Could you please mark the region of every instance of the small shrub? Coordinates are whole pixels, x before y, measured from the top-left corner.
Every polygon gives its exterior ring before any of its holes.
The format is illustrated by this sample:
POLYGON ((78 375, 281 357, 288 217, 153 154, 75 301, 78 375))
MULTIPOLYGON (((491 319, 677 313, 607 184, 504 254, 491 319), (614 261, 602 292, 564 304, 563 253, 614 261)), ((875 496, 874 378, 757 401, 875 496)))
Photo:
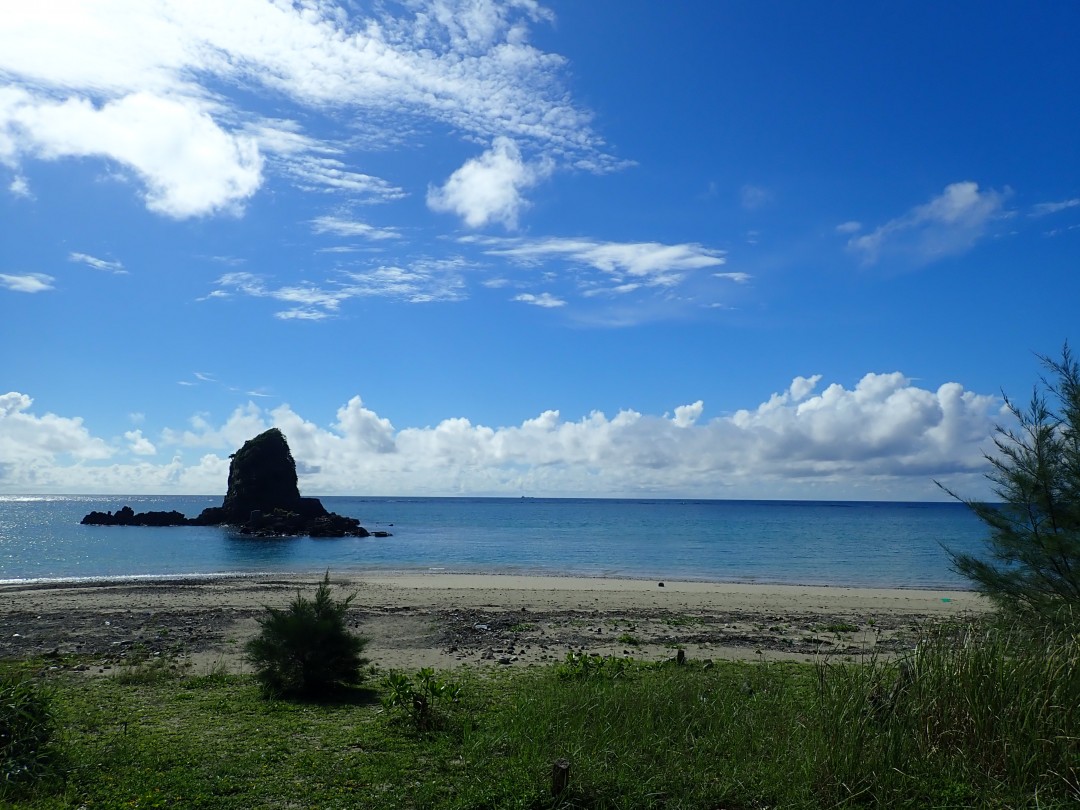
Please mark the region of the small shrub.
POLYGON ((565 661, 555 666, 555 670, 557 677, 562 680, 591 679, 595 678, 606 679, 613 679, 623 677, 634 663, 631 659, 617 658, 610 656, 601 656, 597 654, 579 653, 572 652, 567 654, 565 661))
POLYGON ((393 672, 385 678, 383 684, 387 691, 382 701, 385 709, 407 719, 419 730, 429 730, 441 724, 449 707, 459 701, 462 685, 438 678, 433 668, 421 668, 413 679, 403 673, 393 672))
POLYGON ((362 677, 361 670, 366 661, 361 655, 367 643, 367 639, 351 634, 346 627, 345 614, 355 594, 339 601, 332 599, 328 571, 311 601, 299 593, 287 609, 266 608, 266 614, 258 620, 262 631, 246 645, 246 658, 254 667, 256 677, 266 693, 273 695, 318 697, 344 686, 359 683, 362 677))
POLYGON ((53 722, 49 693, 40 685, 23 673, 0 673, 0 799, 11 796, 32 786, 48 774, 55 755, 53 740, 53 722))

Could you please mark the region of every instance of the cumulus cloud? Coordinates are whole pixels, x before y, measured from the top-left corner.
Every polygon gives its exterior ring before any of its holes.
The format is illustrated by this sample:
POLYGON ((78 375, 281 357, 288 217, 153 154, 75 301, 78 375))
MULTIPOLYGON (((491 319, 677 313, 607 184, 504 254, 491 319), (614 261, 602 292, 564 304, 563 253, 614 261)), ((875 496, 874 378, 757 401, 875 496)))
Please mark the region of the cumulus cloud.
POLYGON ((80 263, 84 264, 94 269, 117 274, 127 274, 127 271, 121 262, 104 260, 85 253, 73 252, 69 254, 69 261, 80 263))
POLYGON ((470 159, 452 174, 442 187, 428 189, 427 204, 434 211, 458 214, 469 227, 478 228, 493 222, 501 223, 508 229, 516 229, 519 215, 527 205, 522 192, 533 186, 551 172, 550 162, 530 164, 523 160, 517 144, 509 138, 501 137, 495 139, 490 149, 477 158, 470 159))
POLYGON ((153 443, 143 436, 140 429, 124 432, 124 437, 129 443, 129 448, 131 452, 137 455, 146 456, 155 455, 157 451, 153 443))
MULTIPOLYGON (((672 415, 654 416, 627 409, 610 416, 598 411, 570 420, 553 408, 517 425, 494 427, 478 424, 463 416, 449 417, 432 426, 398 428, 355 396, 339 408, 332 422, 320 426, 286 405, 265 409, 250 401, 219 423, 206 414, 194 415, 185 428, 163 431, 155 449, 174 448, 171 460, 155 465, 133 458, 95 466, 117 491, 214 492, 224 490, 228 456, 248 438, 274 425, 285 432, 300 469, 302 489, 313 494, 518 494, 523 487, 537 494, 614 496, 636 494, 709 497, 888 497, 937 498, 932 479, 961 480, 969 491, 981 480, 989 438, 1003 405, 998 397, 977 394, 952 381, 933 389, 921 388, 901 373, 868 373, 851 388, 835 382, 822 388, 821 375, 798 377, 764 403, 706 420, 703 401, 676 406, 672 415), (200 453, 193 461, 178 462, 190 452, 200 453)), ((79 491, 91 459, 103 460, 118 452, 88 434, 80 419, 32 415, 30 398, 16 392, 0 398, 0 454, 10 461, 0 491, 35 491, 35 482, 48 482, 53 491, 79 491)), ((125 433, 128 454, 151 450, 139 430, 125 433)))
POLYGON ((968 251, 985 235, 991 223, 1005 216, 1004 205, 1008 193, 992 190, 980 191, 978 183, 967 181, 952 184, 946 187, 942 194, 863 235, 854 237, 848 242, 848 248, 867 265, 873 264, 886 255, 897 255, 919 264, 923 264, 968 251))
POLYGON ((672 422, 678 427, 687 428, 694 424, 700 417, 704 410, 704 404, 702 400, 699 400, 690 405, 679 406, 675 408, 675 414, 672 422))
MULTIPOLYGON (((307 190, 344 192, 376 199, 399 199, 404 191, 347 163, 347 154, 366 137, 372 147, 396 148, 421 119, 496 144, 488 162, 512 155, 505 142, 529 143, 559 162, 603 172, 617 166, 591 127, 589 113, 573 104, 560 81, 566 60, 530 45, 530 27, 553 17, 533 0, 430 0, 358 11, 352 4, 234 0, 224 5, 206 0, 113 0, 96 4, 61 0, 48 4, 14 4, 0 17, 0 72, 15 82, 0 94, 0 159, 14 167, 24 160, 94 157, 110 160, 135 173, 144 185, 147 206, 173 218, 237 210, 260 186, 267 166, 307 190), (311 136, 298 121, 344 109, 360 123, 339 141, 311 136), (296 112, 291 118, 265 119, 251 99, 272 96, 277 107, 296 112)), ((483 164, 448 192, 448 205, 466 205, 483 179, 483 164)), ((486 216, 500 220, 514 217, 513 204, 504 201, 486 216)), ((509 184, 519 190, 527 185, 523 175, 509 184)))
POLYGON ((204 103, 191 99, 169 99, 139 91, 99 105, 87 99, 70 98, 62 100, 44 99, 11 87, 0 90, 0 134, 0 146, 6 140, 10 145, 9 160, 26 156, 46 160, 76 157, 102 157, 134 172, 143 181, 148 209, 178 219, 224 211, 236 211, 262 184, 262 160, 254 139, 226 132, 210 116, 204 103))
POLYGON ((37 293, 52 290, 55 279, 51 276, 42 273, 14 274, 0 274, 0 285, 12 291, 27 293, 37 293))
POLYGON ((0 396, 0 456, 10 476, 17 476, 15 481, 0 479, 0 487, 9 492, 32 491, 36 480, 36 471, 43 467, 105 459, 112 455, 112 451, 104 440, 92 436, 79 417, 64 417, 49 413, 35 415, 32 411, 33 400, 26 394, 12 391, 0 396))

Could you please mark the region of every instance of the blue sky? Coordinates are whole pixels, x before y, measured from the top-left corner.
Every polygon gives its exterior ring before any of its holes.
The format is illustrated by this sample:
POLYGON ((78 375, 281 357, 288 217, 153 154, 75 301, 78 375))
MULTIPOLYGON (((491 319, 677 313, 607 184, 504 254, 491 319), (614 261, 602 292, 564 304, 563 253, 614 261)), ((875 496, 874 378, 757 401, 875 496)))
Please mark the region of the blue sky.
POLYGON ((231 451, 273 424, 286 431, 307 493, 908 499, 940 498, 933 479, 982 495, 983 452, 1001 412, 1003 390, 1023 401, 1041 372, 1035 353, 1055 354, 1071 336, 1080 292, 1079 8, 1072 3, 851 3, 418 0, 371 3, 157 0, 15 5, 0 17, 0 492, 221 493, 231 451))

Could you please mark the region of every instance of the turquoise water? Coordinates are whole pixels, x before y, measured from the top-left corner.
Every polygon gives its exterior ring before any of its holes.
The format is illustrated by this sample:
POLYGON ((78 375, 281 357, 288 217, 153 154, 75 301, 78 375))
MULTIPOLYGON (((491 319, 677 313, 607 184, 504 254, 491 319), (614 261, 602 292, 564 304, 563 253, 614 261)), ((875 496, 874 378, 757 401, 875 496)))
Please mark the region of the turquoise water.
POLYGON ((548 574, 686 580, 895 587, 959 588, 966 583, 950 571, 942 544, 959 551, 981 550, 986 531, 963 505, 954 503, 908 503, 453 498, 322 498, 327 509, 358 518, 369 529, 389 529, 395 536, 385 539, 252 539, 220 527, 83 527, 78 522, 86 512, 130 505, 137 511, 176 509, 192 517, 207 506, 220 505, 220 497, 120 497, 0 496, 0 581, 301 572, 305 573, 378 571, 548 574))

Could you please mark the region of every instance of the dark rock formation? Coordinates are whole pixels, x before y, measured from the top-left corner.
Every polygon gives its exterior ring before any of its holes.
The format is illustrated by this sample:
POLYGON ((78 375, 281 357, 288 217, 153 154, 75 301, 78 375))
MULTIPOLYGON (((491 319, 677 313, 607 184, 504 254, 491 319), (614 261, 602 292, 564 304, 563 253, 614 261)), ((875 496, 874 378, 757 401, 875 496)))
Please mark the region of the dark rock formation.
POLYGON ((257 510, 252 511, 246 521, 239 525, 239 532, 256 536, 283 536, 306 535, 318 538, 329 538, 349 536, 366 537, 371 535, 356 519, 330 513, 326 513, 318 517, 310 518, 299 513, 281 509, 276 509, 268 513, 257 510))
POLYGON ((94 511, 85 516, 80 523, 84 525, 133 526, 151 526, 156 527, 189 525, 190 521, 181 513, 177 511, 152 511, 136 513, 128 506, 124 506, 115 513, 94 511))
MULTIPOLYGON (((197 518, 189 519, 178 512, 151 512, 135 514, 127 505, 114 513, 92 512, 81 521, 87 525, 135 525, 156 526, 179 525, 234 525, 241 533, 259 536, 288 536, 307 535, 315 537, 371 536, 358 520, 328 512, 317 498, 306 498, 300 496, 295 463, 284 435, 275 427, 248 441, 231 458, 227 493, 221 506, 206 508, 197 518)), ((379 532, 378 536, 390 536, 384 532, 379 532)))
POLYGON ((256 511, 269 515, 278 510, 296 514, 309 522, 329 514, 317 498, 301 498, 299 491, 295 463, 283 433, 275 427, 246 442, 241 449, 231 456, 227 493, 221 506, 207 509, 194 521, 199 525, 246 524, 256 511))

